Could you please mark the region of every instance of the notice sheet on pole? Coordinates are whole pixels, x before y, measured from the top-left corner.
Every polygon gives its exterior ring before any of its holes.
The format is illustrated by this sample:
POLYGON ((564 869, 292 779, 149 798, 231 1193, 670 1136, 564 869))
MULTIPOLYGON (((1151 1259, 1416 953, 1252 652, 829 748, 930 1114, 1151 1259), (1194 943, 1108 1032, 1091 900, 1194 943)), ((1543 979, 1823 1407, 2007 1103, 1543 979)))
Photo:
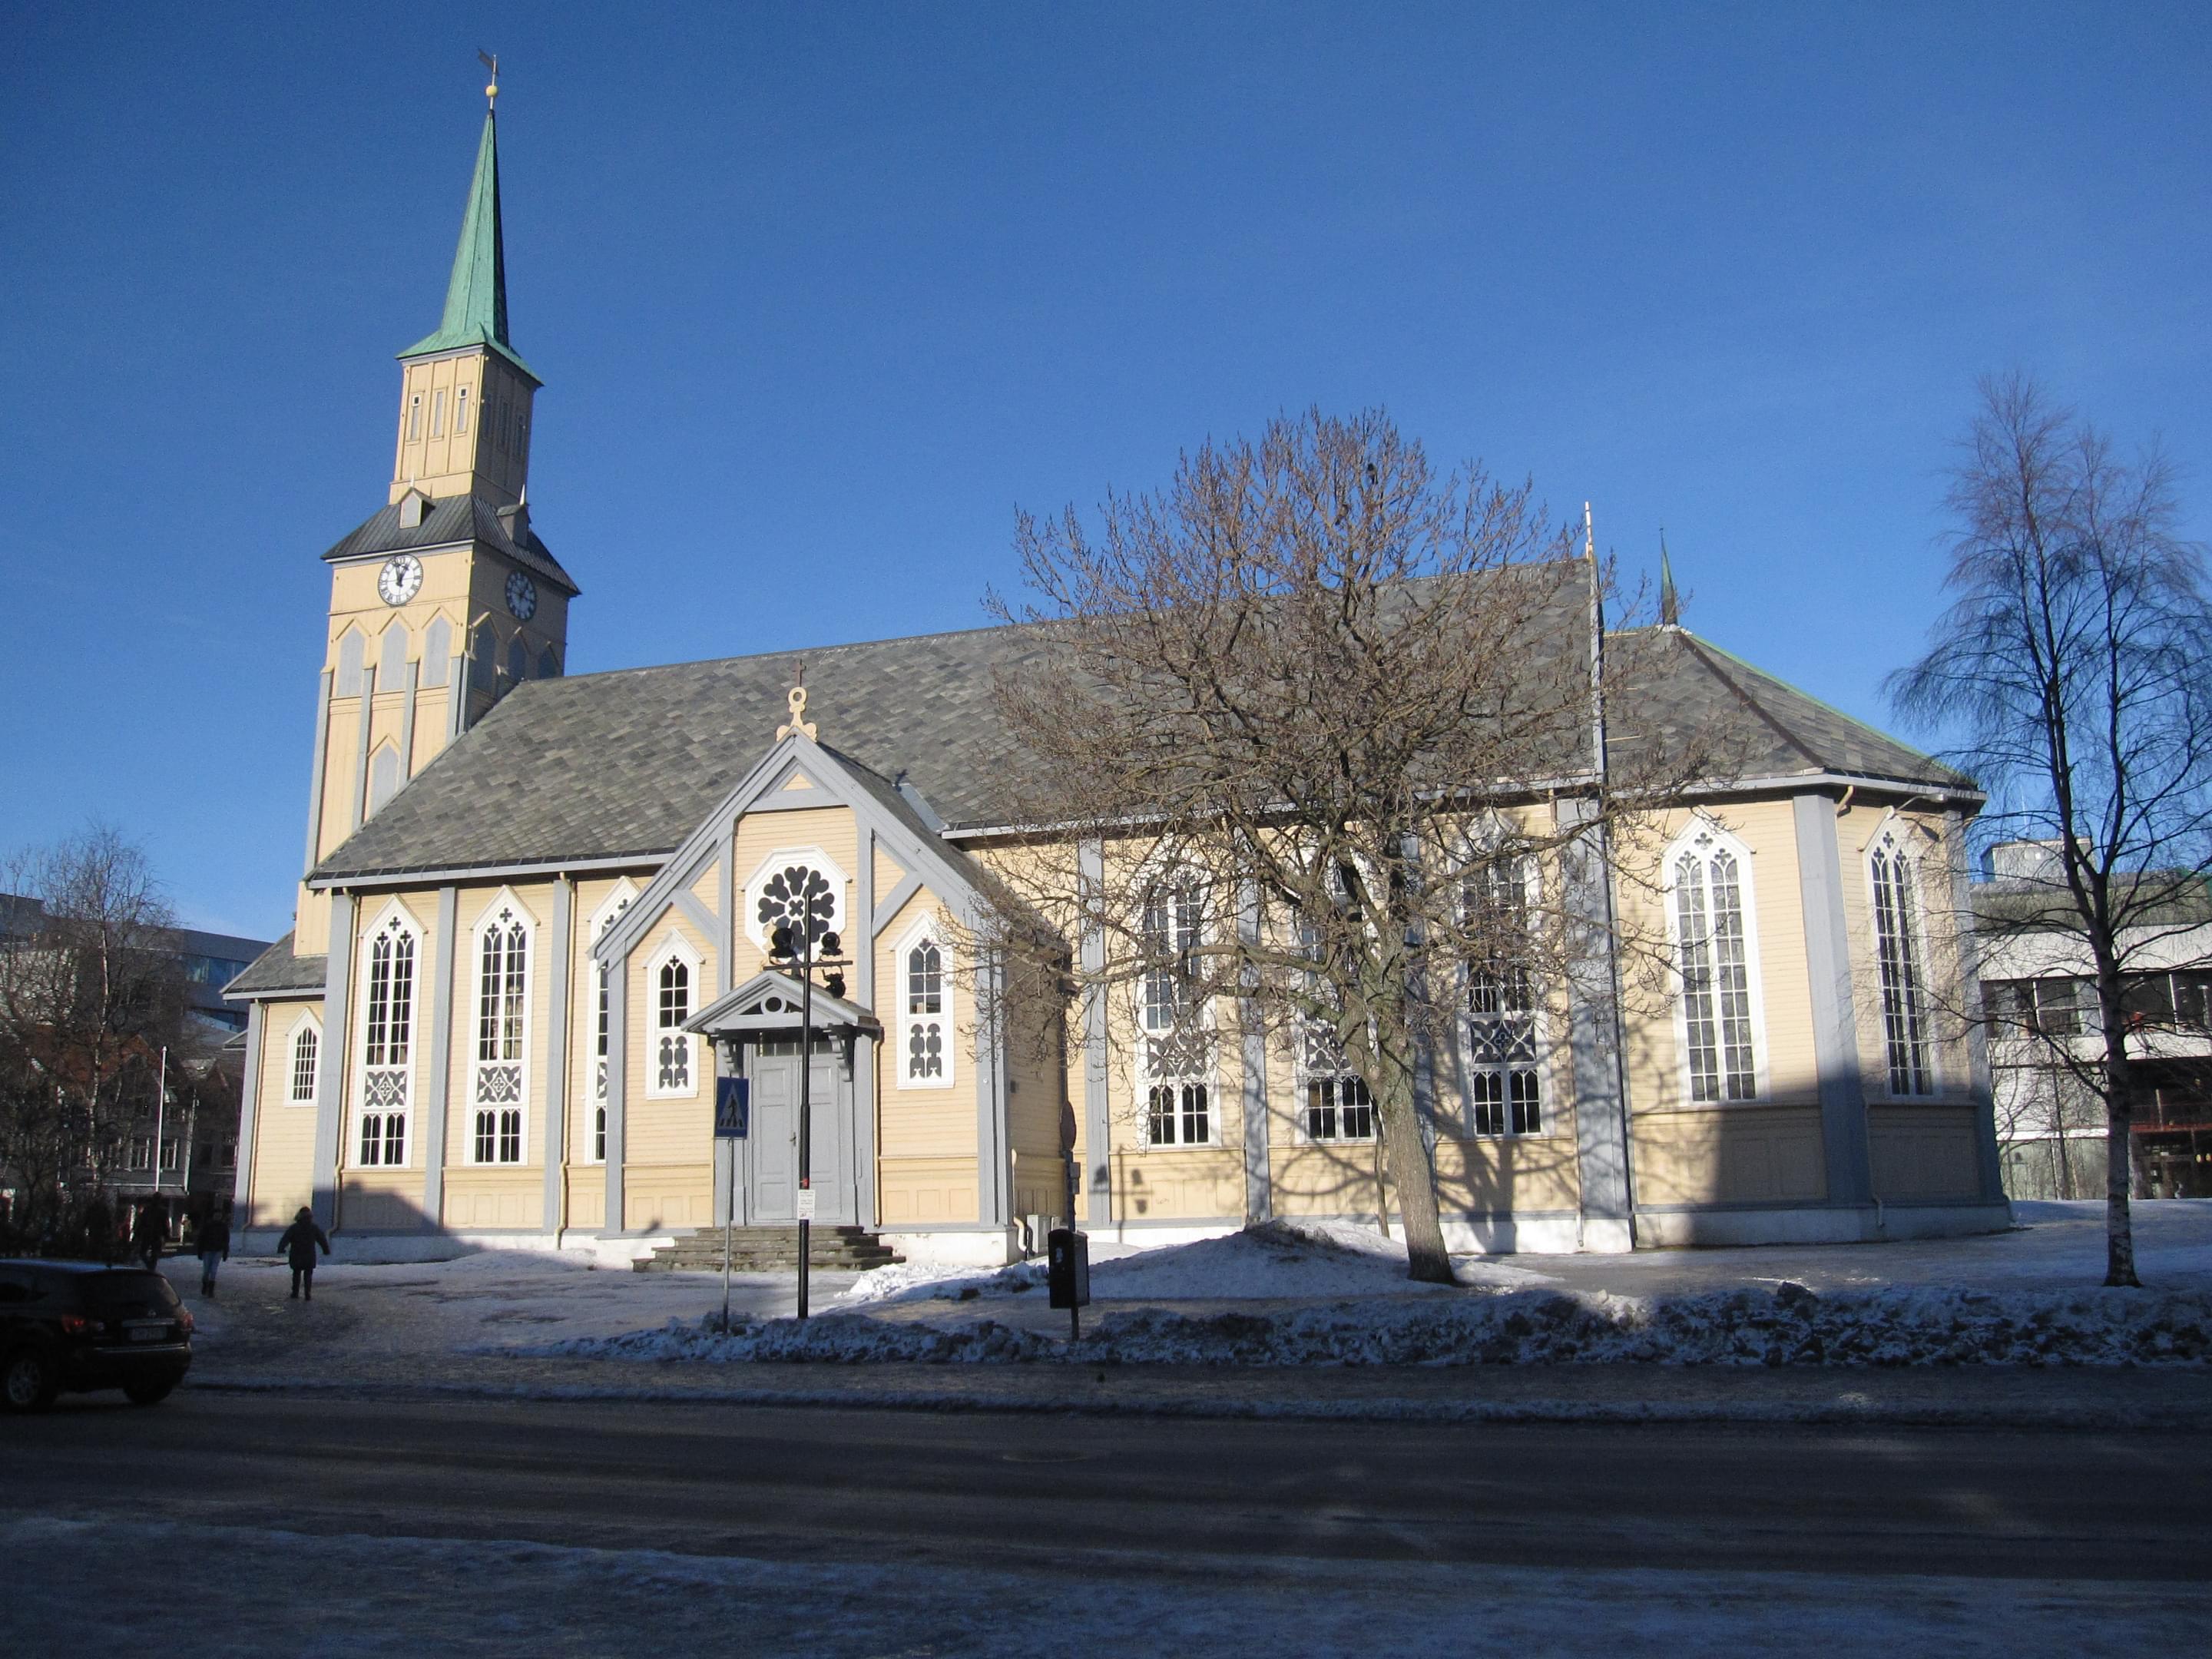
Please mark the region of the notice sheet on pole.
POLYGON ((815 1193, 811 1187, 799 1188, 796 1194, 796 1219, 811 1221, 815 1218, 815 1193))

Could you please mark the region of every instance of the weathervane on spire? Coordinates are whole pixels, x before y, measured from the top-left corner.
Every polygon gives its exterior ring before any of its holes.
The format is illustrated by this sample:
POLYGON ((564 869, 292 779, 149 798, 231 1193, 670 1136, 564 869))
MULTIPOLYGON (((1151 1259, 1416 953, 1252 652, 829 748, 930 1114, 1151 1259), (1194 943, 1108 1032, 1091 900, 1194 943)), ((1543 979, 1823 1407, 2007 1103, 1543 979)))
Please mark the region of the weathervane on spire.
POLYGON ((488 110, 495 110, 495 100, 499 92, 498 81, 499 68, 496 55, 488 53, 479 49, 477 54, 489 72, 491 79, 484 89, 488 102, 488 110))

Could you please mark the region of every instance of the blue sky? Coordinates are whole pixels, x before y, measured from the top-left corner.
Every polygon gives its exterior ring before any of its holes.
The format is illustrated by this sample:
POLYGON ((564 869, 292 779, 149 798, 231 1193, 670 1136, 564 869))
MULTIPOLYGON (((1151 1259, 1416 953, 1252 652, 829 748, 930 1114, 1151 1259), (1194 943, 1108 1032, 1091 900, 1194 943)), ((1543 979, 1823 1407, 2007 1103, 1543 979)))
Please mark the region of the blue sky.
POLYGON ((0 477, 0 851, 105 817, 149 848, 188 921, 270 936, 288 926, 301 836, 329 545, 384 501, 398 377, 391 354, 436 325, 482 107, 477 46, 503 57, 502 160, 513 337, 544 379, 532 462, 533 520, 585 588, 570 627, 574 672, 975 625, 984 586, 1010 580, 1012 514, 1161 481, 1181 447, 1297 409, 1383 406, 1443 459, 1477 456, 1567 512, 1593 500, 1601 544, 1648 570, 1663 525, 1698 630, 1856 714, 1882 720, 1879 678, 1916 651, 1937 603, 1940 471, 1984 372, 2026 367, 2130 441, 2159 436, 2189 471, 2192 533, 2204 533, 2212 246, 2212 10, 2201 6, 933 5, 50 7, 0 7, 0 364, 9 389, 0 477))

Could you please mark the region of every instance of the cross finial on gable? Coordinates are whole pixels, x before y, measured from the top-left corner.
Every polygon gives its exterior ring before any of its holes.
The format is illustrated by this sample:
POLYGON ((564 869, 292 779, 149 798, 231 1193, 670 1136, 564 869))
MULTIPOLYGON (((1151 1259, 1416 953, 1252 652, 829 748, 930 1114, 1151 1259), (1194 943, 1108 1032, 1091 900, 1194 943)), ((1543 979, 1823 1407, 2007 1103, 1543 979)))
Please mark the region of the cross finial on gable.
POLYGON ((790 717, 788 722, 779 726, 776 734, 779 742, 789 736, 795 731, 802 732, 811 740, 817 739, 817 729, 816 723, 805 720, 807 695, 802 683, 794 685, 787 694, 787 702, 790 717))

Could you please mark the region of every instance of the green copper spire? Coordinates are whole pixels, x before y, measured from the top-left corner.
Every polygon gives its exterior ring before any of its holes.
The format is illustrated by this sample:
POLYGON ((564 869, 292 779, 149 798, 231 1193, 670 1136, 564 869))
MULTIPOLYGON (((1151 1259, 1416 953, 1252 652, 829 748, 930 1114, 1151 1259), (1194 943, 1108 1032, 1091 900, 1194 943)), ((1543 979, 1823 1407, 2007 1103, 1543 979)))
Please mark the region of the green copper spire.
POLYGON ((531 372, 513 349, 508 339, 495 115, 487 112, 446 300, 442 324, 436 331, 398 354, 403 359, 469 346, 489 346, 527 374, 531 372))
POLYGON ((1666 545, 1662 529, 1661 532, 1662 553, 1659 604, 1660 623, 1664 626, 1680 626, 1680 603, 1666 545))

